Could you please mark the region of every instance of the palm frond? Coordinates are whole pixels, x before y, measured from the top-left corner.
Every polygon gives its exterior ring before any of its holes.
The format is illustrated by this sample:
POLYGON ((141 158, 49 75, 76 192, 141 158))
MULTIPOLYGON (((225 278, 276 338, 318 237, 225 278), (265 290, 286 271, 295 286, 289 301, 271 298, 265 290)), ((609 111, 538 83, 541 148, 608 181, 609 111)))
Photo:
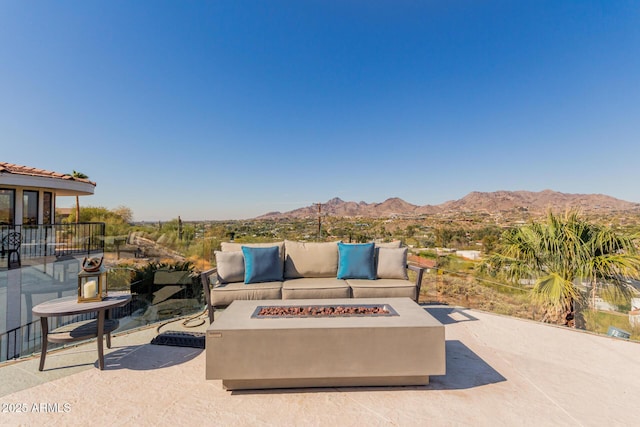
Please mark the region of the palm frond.
POLYGON ((630 290, 627 279, 640 279, 640 257, 635 243, 640 236, 621 236, 609 227, 593 224, 581 218, 578 211, 571 210, 562 215, 557 215, 549 211, 544 222, 535 222, 519 228, 506 231, 502 234, 501 249, 486 260, 493 274, 501 276, 513 282, 523 279, 535 279, 535 284, 532 290, 532 298, 556 310, 572 310, 572 302, 583 297, 574 284, 579 280, 585 280, 592 284, 594 297, 599 288, 606 286, 606 290, 618 298, 629 298, 630 290))
POLYGON ((531 292, 534 300, 541 303, 545 303, 557 308, 567 309, 571 309, 571 302, 579 297, 577 290, 572 282, 555 273, 551 273, 537 279, 531 292))

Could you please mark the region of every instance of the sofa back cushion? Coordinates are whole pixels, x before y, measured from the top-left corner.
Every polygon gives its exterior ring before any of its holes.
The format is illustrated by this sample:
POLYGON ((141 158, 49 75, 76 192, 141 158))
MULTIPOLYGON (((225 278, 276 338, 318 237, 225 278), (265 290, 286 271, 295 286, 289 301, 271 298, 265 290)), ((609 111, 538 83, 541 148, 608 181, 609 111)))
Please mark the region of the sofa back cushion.
POLYGON ((406 268, 407 262, 407 248, 393 248, 379 247, 381 248, 376 248, 377 278, 382 279, 408 279, 406 268))
POLYGON ((231 252, 235 251, 242 252, 242 246, 253 248, 261 248, 277 246, 279 249, 279 254, 283 263, 285 258, 284 244, 284 240, 279 242, 267 243, 248 243, 226 242, 221 242, 221 248, 222 252, 231 252))
POLYGON ((316 243, 299 242, 284 240, 285 250, 284 279, 323 277, 336 277, 338 264, 338 249, 337 242, 316 243))

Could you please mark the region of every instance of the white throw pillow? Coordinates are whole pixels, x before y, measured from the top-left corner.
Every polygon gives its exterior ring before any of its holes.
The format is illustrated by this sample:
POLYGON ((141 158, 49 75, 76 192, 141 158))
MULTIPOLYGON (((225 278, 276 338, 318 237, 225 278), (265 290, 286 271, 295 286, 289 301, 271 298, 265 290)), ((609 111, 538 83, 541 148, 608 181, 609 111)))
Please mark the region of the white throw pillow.
POLYGON ((245 274, 243 251, 231 251, 229 252, 215 251, 218 281, 222 284, 236 282, 243 282, 245 274))
POLYGON ((376 248, 377 272, 377 278, 382 279, 401 279, 408 280, 408 277, 406 269, 407 259, 407 248, 389 248, 382 247, 376 248))
POLYGON ((375 246, 378 248, 400 248, 402 242, 399 240, 395 240, 397 241, 387 242, 375 243, 375 246))

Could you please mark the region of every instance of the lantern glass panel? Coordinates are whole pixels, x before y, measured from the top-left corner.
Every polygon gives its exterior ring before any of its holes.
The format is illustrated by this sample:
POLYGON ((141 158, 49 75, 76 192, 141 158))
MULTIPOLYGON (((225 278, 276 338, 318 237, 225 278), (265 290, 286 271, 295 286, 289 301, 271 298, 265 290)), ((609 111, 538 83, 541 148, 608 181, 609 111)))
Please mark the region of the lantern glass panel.
POLYGON ((78 302, 101 301, 106 295, 107 291, 106 280, 106 271, 101 271, 89 273, 82 271, 78 276, 78 302))

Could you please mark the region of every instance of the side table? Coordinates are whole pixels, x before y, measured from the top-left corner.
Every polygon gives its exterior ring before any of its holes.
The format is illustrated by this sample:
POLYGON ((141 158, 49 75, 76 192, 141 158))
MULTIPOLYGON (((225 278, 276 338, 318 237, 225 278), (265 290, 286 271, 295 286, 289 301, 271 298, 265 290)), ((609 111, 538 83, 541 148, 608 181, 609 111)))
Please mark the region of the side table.
POLYGON ((43 371, 45 361, 48 342, 57 343, 63 343, 84 340, 97 337, 97 344, 99 368, 104 370, 103 338, 106 334, 107 348, 111 348, 111 332, 118 328, 119 320, 109 319, 108 310, 125 305, 131 300, 131 294, 110 292, 104 300, 96 302, 86 302, 78 303, 76 296, 60 298, 52 300, 39 304, 32 309, 33 314, 41 317, 42 339, 42 347, 39 371, 43 371), (97 319, 72 323, 51 331, 48 330, 48 318, 53 317, 83 314, 97 312, 97 319))

